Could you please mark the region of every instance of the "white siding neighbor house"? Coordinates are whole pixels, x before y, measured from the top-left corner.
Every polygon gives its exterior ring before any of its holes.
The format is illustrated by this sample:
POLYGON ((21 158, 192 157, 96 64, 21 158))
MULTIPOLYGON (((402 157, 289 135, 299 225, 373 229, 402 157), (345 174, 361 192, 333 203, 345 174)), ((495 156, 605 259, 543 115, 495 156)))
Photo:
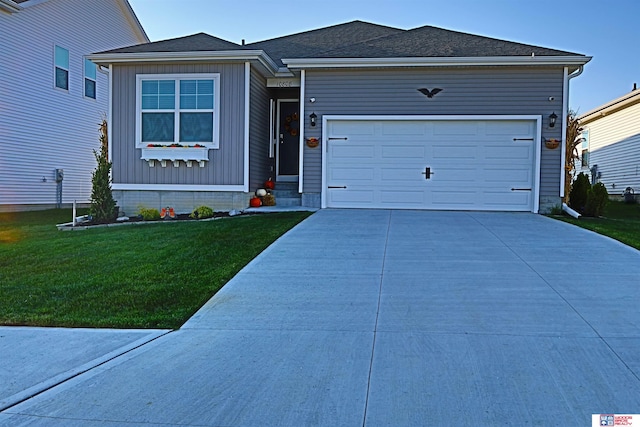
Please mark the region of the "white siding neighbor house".
POLYGON ((3 42, 0 57, 0 211, 39 209, 89 200, 91 191, 91 173, 97 165, 92 151, 99 148, 99 122, 109 111, 109 70, 97 66, 85 58, 94 51, 150 42, 127 0, 0 0, 0 38, 3 42), (56 182, 56 169, 63 170, 62 183, 56 182))
POLYGON ((582 157, 582 171, 590 174, 592 181, 601 182, 605 185, 610 195, 622 195, 627 187, 633 188, 636 192, 640 192, 640 91, 634 85, 634 90, 627 94, 581 115, 579 119, 583 128, 583 143, 580 149, 582 157))

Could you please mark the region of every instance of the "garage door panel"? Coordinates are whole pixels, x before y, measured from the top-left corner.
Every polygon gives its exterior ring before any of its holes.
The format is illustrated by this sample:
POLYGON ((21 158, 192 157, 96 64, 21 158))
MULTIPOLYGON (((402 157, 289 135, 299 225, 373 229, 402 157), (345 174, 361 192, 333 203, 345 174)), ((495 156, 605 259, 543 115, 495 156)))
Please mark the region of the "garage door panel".
POLYGON ((405 144, 399 145, 386 145, 382 146, 381 158, 385 159, 407 159, 424 158, 426 153, 426 148, 424 145, 424 139, 418 142, 419 145, 409 145, 405 144))
POLYGON ((415 136, 424 136, 427 132, 427 124, 423 122, 387 122, 382 124, 381 134, 390 136, 394 137, 399 135, 408 136, 412 135, 415 136))
POLYGON ((477 147, 469 145, 466 146, 462 145, 443 145, 437 144, 433 145, 432 156, 434 160, 439 159, 445 160, 447 159, 459 161, 459 160, 468 159, 472 160, 477 158, 477 147))
POLYGON ((531 183, 531 171, 522 169, 486 169, 484 172, 484 181, 488 183, 507 183, 514 186, 527 185, 531 183))
POLYGON ((422 178, 424 180, 420 172, 424 170, 424 168, 402 168, 398 167, 394 168, 386 167, 381 169, 381 178, 382 182, 386 185, 411 185, 411 183, 417 183, 422 178), (391 181, 397 181, 392 183, 391 181))
POLYGON ((446 135, 448 136, 459 135, 470 136, 478 134, 478 123, 470 121, 461 121, 451 122, 443 121, 441 122, 435 122, 433 129, 434 136, 446 135))
POLYGON ((527 166, 531 164, 532 151, 532 146, 520 146, 514 145, 506 146, 487 146, 485 152, 485 159, 508 159, 511 161, 524 161, 527 166))
POLYGON ((514 137, 533 140, 535 133, 535 121, 444 120, 406 121, 388 120, 357 121, 343 123, 339 120, 328 121, 328 134, 347 139, 329 140, 326 164, 326 185, 347 188, 325 189, 326 205, 331 207, 484 210, 531 211, 533 206, 535 157, 535 143, 531 141, 514 141, 514 137), (430 179, 426 179, 425 170, 429 166, 431 173, 430 179), (357 134, 342 132, 350 129, 357 130, 357 134), (531 189, 531 191, 512 191, 512 189, 531 189))
POLYGON ((392 204, 405 206, 409 206, 418 207, 424 205, 424 192, 420 191, 409 191, 387 190, 380 190, 380 202, 387 205, 392 204))
POLYGON ((375 178, 375 169, 371 167, 365 168, 342 167, 338 167, 331 170, 331 175, 329 178, 330 186, 332 182, 345 183, 355 181, 365 181, 369 182, 375 178))
POLYGON ((334 159, 362 159, 369 158, 371 159, 375 157, 375 147, 372 145, 335 145, 331 147, 331 154, 334 159))

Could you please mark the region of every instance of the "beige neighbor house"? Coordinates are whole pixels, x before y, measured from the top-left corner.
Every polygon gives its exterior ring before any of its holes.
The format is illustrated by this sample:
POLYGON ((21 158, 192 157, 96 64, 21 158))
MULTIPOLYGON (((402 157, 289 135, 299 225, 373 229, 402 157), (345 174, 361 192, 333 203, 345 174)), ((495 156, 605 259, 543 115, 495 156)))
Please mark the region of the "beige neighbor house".
POLYGON ((87 55, 98 50, 110 49, 149 41, 127 0, 0 0, 0 38, 2 42, 0 53, 0 211, 11 211, 41 209, 70 204, 75 200, 87 202, 91 193, 91 174, 97 165, 92 151, 99 148, 99 123, 109 112, 109 74, 107 69, 88 61, 87 55))
POLYGON ((584 114, 579 117, 583 130, 583 142, 580 148, 582 163, 576 170, 589 174, 593 182, 602 182, 606 187, 610 195, 622 195, 629 186, 636 192, 640 192, 640 91, 635 84, 633 90, 621 97, 611 101, 584 114))

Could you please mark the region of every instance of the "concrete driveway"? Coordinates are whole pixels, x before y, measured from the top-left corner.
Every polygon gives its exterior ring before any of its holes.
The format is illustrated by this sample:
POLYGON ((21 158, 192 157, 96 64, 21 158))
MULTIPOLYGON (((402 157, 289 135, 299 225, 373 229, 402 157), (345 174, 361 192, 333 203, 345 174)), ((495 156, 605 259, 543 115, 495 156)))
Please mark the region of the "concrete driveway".
POLYGON ((321 210, 289 232, 248 265, 178 331, 163 335, 0 413, 0 426, 21 426, 459 426, 532 425, 591 426, 591 413, 640 414, 640 253, 607 238, 534 214, 365 210, 321 210))

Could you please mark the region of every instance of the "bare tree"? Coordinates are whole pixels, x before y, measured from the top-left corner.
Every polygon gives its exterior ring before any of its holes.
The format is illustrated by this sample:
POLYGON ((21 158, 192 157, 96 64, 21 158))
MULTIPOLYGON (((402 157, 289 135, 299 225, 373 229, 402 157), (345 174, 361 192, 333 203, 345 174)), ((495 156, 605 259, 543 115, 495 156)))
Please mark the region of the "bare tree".
POLYGON ((574 177, 576 162, 581 161, 580 155, 578 148, 582 142, 582 127, 575 111, 569 110, 567 118, 567 128, 565 144, 566 144, 565 163, 565 181, 564 202, 568 204, 573 179, 574 177))

